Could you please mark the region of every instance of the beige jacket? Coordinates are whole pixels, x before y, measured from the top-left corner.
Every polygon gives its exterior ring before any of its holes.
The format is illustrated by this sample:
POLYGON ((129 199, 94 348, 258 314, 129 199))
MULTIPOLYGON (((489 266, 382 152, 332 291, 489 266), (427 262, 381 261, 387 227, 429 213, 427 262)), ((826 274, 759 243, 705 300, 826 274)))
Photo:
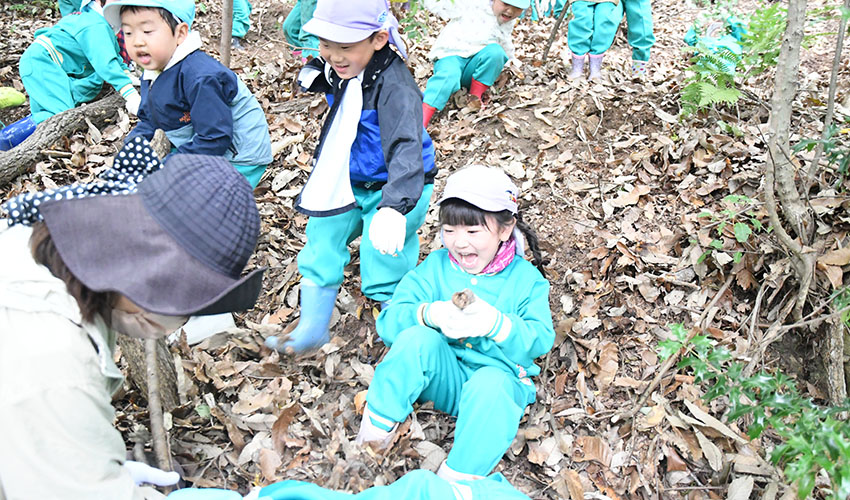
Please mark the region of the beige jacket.
POLYGON ((94 324, 82 324, 77 303, 66 291, 64 284, 32 259, 28 243, 32 229, 22 226, 5 227, 7 221, 0 219, 0 303, 0 500, 36 499, 113 500, 162 499, 163 495, 153 489, 137 487, 122 465, 126 457, 123 439, 113 425, 114 411, 110 396, 122 384, 122 376, 112 359, 115 338, 99 317, 94 324))

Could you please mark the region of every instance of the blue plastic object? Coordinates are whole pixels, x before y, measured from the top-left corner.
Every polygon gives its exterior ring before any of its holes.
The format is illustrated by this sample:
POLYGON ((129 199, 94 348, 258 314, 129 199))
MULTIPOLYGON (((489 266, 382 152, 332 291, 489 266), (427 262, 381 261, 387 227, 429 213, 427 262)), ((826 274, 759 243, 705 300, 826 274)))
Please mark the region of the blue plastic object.
POLYGON ((36 128, 36 124, 33 120, 31 115, 30 115, 15 122, 0 130, 0 151, 8 151, 22 142, 34 132, 36 128))

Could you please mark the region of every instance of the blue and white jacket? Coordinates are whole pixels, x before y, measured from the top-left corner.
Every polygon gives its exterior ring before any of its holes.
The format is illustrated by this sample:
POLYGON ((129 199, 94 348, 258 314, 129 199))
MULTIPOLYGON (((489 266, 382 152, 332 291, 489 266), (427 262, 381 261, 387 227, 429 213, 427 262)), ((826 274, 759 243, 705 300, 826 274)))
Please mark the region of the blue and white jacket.
POLYGON ((178 153, 187 153, 223 156, 234 165, 252 166, 269 165, 272 160, 271 143, 265 113, 256 99, 237 75, 200 49, 200 36, 195 32, 190 32, 189 36, 177 49, 163 72, 147 71, 143 72, 141 88, 142 103, 138 113, 139 122, 127 139, 140 135, 151 140, 156 129, 163 129, 178 153))
MULTIPOLYGON (((424 185, 432 183, 436 173, 433 144, 422 124, 422 94, 405 63, 388 45, 376 52, 365 69, 362 86, 363 106, 355 140, 351 147, 349 166, 350 183, 382 190, 382 200, 377 208, 390 207, 403 214, 410 212, 421 197, 424 185)), ((315 78, 306 90, 314 92, 324 92, 331 107, 322 129, 314 158, 318 158, 320 151, 326 145, 325 140, 336 109, 333 105, 341 89, 339 76, 332 69, 323 77, 315 78)), ((313 58, 306 66, 325 74, 325 61, 313 58)), ((312 216, 335 215, 335 211, 327 213, 312 213, 298 207, 300 211, 312 216)))

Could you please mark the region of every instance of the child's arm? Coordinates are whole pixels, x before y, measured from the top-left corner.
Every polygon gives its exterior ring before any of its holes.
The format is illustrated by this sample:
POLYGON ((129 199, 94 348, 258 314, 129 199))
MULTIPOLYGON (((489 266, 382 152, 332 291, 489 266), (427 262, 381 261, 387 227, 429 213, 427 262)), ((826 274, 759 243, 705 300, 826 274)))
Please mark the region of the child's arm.
POLYGON ((555 335, 549 303, 549 282, 542 276, 535 280, 529 290, 516 290, 518 296, 523 297, 520 301, 516 313, 505 314, 511 323, 511 327, 504 338, 493 339, 495 343, 509 359, 524 367, 530 366, 536 358, 548 352, 554 344, 555 335))
POLYGON ((132 103, 136 109, 130 109, 135 115, 138 107, 139 94, 134 87, 131 80, 125 71, 126 67, 121 59, 117 49, 117 42, 116 37, 108 23, 104 19, 104 22, 93 25, 82 31, 75 38, 82 48, 97 75, 112 86, 128 103, 132 103))
MULTIPOLYGON (((124 140, 124 144, 127 144, 133 138, 137 136, 143 137, 149 141, 152 139, 156 129, 146 111, 144 106, 140 106, 138 112, 138 120, 137 124, 124 140)), ((150 82, 146 80, 142 80, 141 85, 141 93, 147 96, 150 82)))
POLYGON ((388 82, 382 90, 377 107, 381 144, 388 174, 388 179, 382 190, 382 199, 377 208, 389 207, 404 215, 413 209, 421 196, 424 186, 424 172, 422 134, 422 100, 417 88, 400 83, 396 84, 388 82))
POLYGON ((437 292, 431 284, 418 272, 421 267, 417 266, 403 277, 397 286, 391 301, 391 305, 383 310, 377 319, 376 326, 377 333, 387 345, 391 345, 399 333, 407 328, 421 324, 419 320, 418 311, 422 305, 439 299, 437 292))
POLYGON ((193 139, 178 148, 176 152, 183 153, 202 154, 220 156, 224 155, 232 145, 233 125, 233 118, 229 103, 233 101, 238 91, 236 75, 230 71, 203 75, 187 83, 186 96, 190 103, 190 114, 194 132, 193 139))

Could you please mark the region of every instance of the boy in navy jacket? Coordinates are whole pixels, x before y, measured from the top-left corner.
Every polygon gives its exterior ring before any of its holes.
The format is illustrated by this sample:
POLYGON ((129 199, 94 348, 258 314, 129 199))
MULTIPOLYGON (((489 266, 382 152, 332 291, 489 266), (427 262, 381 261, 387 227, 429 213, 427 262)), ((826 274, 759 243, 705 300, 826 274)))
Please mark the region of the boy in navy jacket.
POLYGON ((124 33, 127 49, 133 61, 144 70, 141 88, 142 104, 139 110, 139 123, 127 139, 141 135, 150 141, 156 129, 163 129, 177 152, 224 156, 256 187, 272 158, 268 125, 263 110, 243 82, 230 70, 202 51, 200 35, 190 29, 194 16, 194 0, 121 0, 108 4, 104 9, 105 18, 116 28, 120 26, 124 33))
POLYGON ((321 346, 329 339, 328 326, 345 267, 350 261, 348 243, 360 236, 360 265, 361 287, 365 296, 383 303, 388 302, 401 278, 417 264, 419 255, 418 229, 424 221, 433 189, 434 167, 434 148, 422 124, 422 96, 403 59, 390 48, 391 43, 403 54, 404 47, 398 38, 397 23, 384 0, 319 0, 313 16, 303 29, 318 36, 321 59, 313 59, 299 74, 299 83, 310 91, 325 92, 331 107, 321 132, 313 170, 296 203, 296 209, 310 216, 306 229, 307 243, 297 257, 301 276, 301 314, 298 326, 285 343, 276 337, 268 337, 265 345, 282 351, 301 352, 321 346))

